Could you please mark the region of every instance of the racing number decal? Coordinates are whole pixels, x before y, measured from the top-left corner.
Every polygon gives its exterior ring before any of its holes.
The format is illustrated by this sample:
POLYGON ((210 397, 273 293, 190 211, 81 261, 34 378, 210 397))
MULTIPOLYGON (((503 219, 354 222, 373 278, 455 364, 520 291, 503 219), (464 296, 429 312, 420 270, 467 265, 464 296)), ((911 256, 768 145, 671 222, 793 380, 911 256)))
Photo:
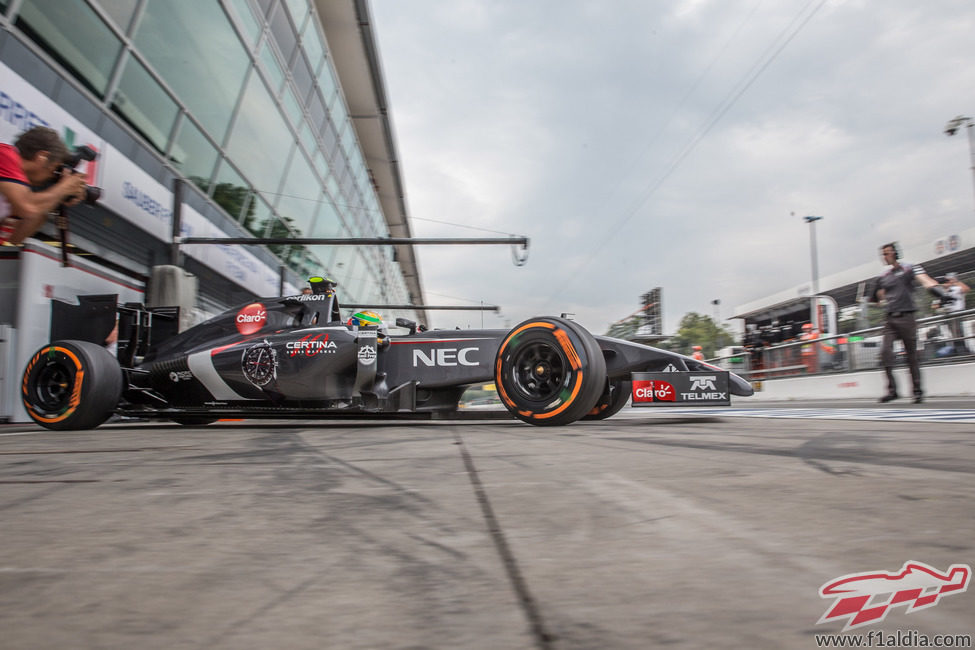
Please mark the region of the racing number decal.
POLYGON ((60 346, 49 346, 38 351, 30 361, 24 374, 22 386, 22 400, 27 411, 37 420, 48 423, 55 423, 63 420, 71 415, 80 404, 82 387, 84 382, 84 372, 81 362, 73 352, 60 346), (38 413, 29 401, 29 393, 28 383, 35 366, 46 356, 48 363, 56 363, 59 354, 65 356, 73 362, 74 366, 72 391, 66 408, 53 417, 47 417, 38 413))
POLYGON ((561 391, 559 397, 562 402, 559 407, 549 412, 539 413, 519 409, 507 394, 503 386, 503 382, 496 382, 499 394, 503 401, 512 408, 517 409, 522 416, 538 419, 545 419, 553 417, 567 409, 575 400, 581 388, 583 380, 582 362, 567 333, 553 324, 539 321, 526 324, 511 333, 504 341, 499 350, 496 363, 496 375, 501 378, 503 354, 509 343, 513 343, 523 331, 537 327, 549 329, 557 341, 561 350, 566 356, 575 375, 575 380, 571 390, 565 389, 561 391))

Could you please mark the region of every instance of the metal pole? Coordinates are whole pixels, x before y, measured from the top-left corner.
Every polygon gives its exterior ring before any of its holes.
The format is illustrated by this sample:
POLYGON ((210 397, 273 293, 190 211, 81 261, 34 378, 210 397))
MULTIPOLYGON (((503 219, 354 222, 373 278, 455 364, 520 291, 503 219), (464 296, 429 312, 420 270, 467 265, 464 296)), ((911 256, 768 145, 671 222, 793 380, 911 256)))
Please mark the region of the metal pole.
POLYGON ((810 224, 810 246, 812 277, 812 295, 810 301, 810 321, 817 330, 819 326, 818 311, 818 304, 817 297, 819 293, 818 278, 818 260, 815 231, 815 222, 822 219, 822 216, 805 216, 804 220, 810 224))
POLYGON ((170 251, 170 263, 175 266, 180 266, 180 244, 181 226, 183 191, 183 187, 181 179, 177 177, 173 181, 172 237, 170 251))
POLYGON ((967 125, 967 129, 970 148, 971 168, 973 176, 973 192, 975 192, 975 134, 973 134, 973 126, 975 126, 975 120, 969 119, 967 125))
POLYGON ((198 244, 244 245, 288 245, 295 246, 326 245, 339 246, 343 245, 358 246, 377 245, 384 246, 400 244, 427 245, 452 245, 457 244, 480 245, 521 245, 527 248, 529 241, 527 237, 493 238, 398 238, 394 237, 386 238, 269 238, 247 237, 187 237, 180 240, 181 245, 198 244))

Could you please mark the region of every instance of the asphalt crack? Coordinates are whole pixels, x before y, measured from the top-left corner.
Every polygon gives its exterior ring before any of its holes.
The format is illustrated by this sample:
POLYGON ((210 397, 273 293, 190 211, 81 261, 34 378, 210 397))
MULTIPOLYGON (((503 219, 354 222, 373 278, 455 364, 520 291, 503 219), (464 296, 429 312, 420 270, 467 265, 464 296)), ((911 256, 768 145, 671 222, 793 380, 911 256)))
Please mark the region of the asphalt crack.
POLYGON ((537 602, 529 590, 527 583, 504 533, 503 529, 494 511, 475 464, 460 435, 455 431, 453 436, 458 447, 471 483, 493 543, 498 553, 521 608, 528 622, 537 647, 543 650, 548 650, 554 647, 555 635, 548 630, 537 602))

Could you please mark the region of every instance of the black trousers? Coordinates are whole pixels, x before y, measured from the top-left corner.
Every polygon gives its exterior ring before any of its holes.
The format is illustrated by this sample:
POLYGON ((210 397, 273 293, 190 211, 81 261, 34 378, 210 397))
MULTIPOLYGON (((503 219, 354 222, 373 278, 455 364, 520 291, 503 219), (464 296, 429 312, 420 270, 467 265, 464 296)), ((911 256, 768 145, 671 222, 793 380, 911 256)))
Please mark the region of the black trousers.
POLYGON ((917 354, 917 327, 914 312, 900 312, 899 315, 888 314, 883 331, 883 338, 881 352, 881 360, 887 377, 889 393, 897 393, 893 372, 894 362, 893 343, 896 338, 903 342, 911 376, 914 395, 922 393, 920 373, 917 354))

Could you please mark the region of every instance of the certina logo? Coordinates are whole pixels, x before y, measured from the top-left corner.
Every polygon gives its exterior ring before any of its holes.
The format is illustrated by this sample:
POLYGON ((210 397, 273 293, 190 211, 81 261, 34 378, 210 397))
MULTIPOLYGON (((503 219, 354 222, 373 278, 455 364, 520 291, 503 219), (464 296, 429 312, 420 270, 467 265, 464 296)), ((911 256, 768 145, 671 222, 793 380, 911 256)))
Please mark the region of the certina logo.
POLYGON ((478 347, 458 348, 443 348, 431 349, 426 351, 419 349, 413 349, 413 366, 418 368, 420 364, 429 367, 448 367, 461 365, 466 366, 476 366, 480 365, 476 359, 472 359, 471 355, 479 351, 478 347))
POLYGON ((715 383, 717 377, 712 375, 713 376, 697 376, 691 378, 691 383, 690 390, 716 390, 715 383))
POLYGON ((294 357, 300 355, 309 357, 321 354, 331 354, 337 352, 337 346, 335 342, 328 340, 328 333, 313 336, 310 334, 303 338, 297 341, 290 341, 285 344, 285 348, 289 357, 294 357))
POLYGON ((359 362, 365 365, 370 365, 376 361, 376 350, 374 346, 366 345, 360 348, 357 355, 359 362))
POLYGON ((664 381, 642 380, 635 380, 633 383, 632 393, 634 402, 644 402, 663 401, 676 402, 676 393, 672 384, 664 381))
POLYGON ((267 312, 265 306, 261 303, 251 303, 240 310, 235 318, 237 328, 240 334, 245 335, 253 334, 257 332, 263 327, 267 320, 267 312))
POLYGON ((193 379, 193 374, 189 371, 171 371, 169 374, 169 378, 173 383, 177 383, 180 381, 188 381, 193 379))

